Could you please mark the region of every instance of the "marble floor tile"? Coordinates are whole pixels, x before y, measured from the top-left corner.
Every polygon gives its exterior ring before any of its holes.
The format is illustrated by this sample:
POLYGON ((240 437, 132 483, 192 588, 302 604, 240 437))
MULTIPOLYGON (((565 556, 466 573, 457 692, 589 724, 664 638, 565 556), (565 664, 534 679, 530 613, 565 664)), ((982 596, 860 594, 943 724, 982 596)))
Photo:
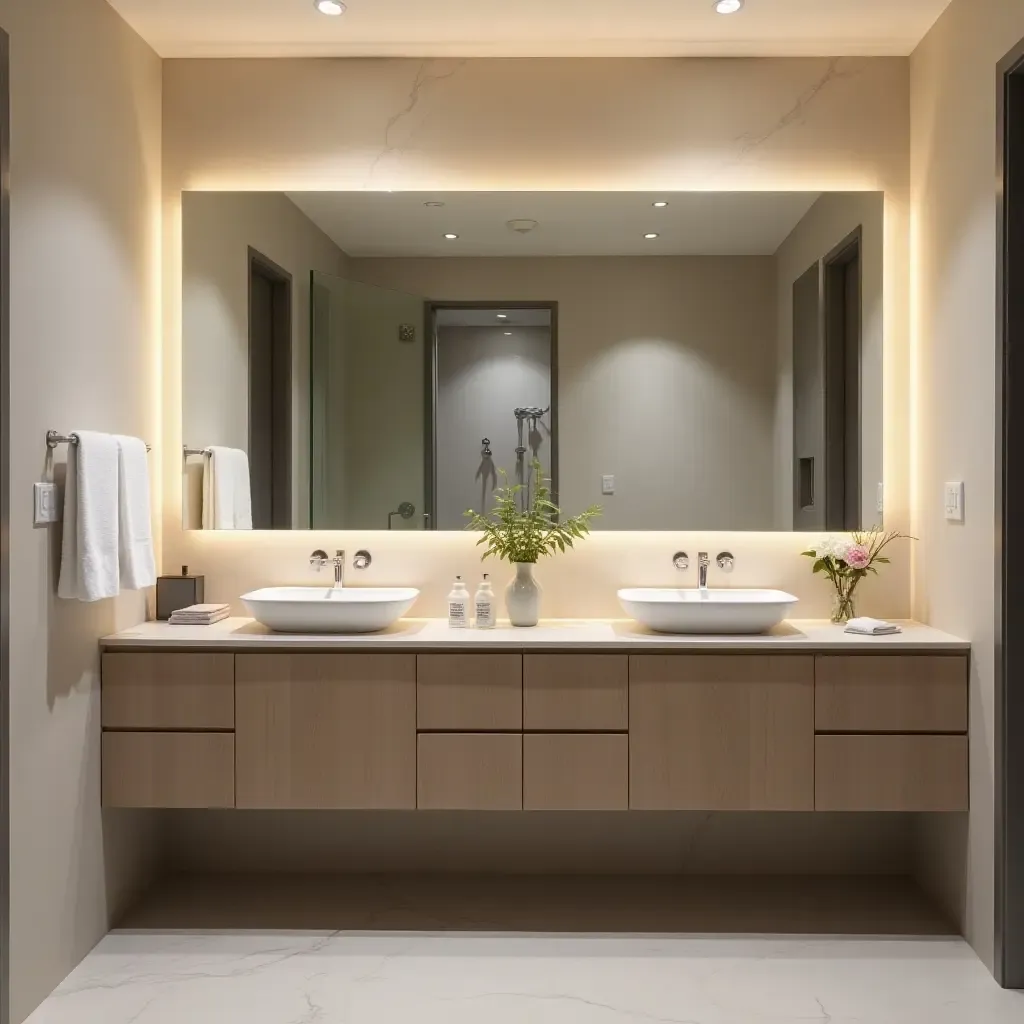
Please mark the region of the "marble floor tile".
POLYGON ((1019 1024, 1024 1018, 1024 995, 1001 991, 967 945, 956 937, 888 938, 797 936, 554 935, 401 932, 117 932, 110 934, 30 1019, 31 1024, 454 1024, 793 1024, 804 1022, 855 1024, 1019 1024))

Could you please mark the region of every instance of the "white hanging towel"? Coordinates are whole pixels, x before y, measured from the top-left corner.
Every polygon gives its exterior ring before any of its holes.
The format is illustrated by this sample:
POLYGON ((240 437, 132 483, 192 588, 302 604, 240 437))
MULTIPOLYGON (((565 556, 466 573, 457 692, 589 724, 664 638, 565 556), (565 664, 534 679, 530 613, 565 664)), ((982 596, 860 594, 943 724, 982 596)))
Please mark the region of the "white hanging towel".
POLYGON ((118 521, 119 517, 119 450, 117 440, 111 435, 87 431, 74 431, 79 443, 68 445, 61 569, 58 590, 59 597, 91 602, 115 596, 119 593, 118 521))
POLYGON ((119 578, 122 589, 138 590, 156 585, 156 574, 152 527, 148 457, 145 443, 141 439, 129 436, 116 436, 119 458, 119 515, 118 530, 119 578))
POLYGON ((211 446, 204 464, 203 493, 203 528, 214 530, 252 530, 251 488, 248 457, 245 452, 239 449, 218 446, 211 446))

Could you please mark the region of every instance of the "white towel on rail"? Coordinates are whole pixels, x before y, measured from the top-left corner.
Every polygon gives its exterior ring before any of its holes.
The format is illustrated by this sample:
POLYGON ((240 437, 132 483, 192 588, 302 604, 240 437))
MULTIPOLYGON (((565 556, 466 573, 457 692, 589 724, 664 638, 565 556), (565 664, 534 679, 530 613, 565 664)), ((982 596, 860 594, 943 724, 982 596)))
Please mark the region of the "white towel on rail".
POLYGON ((121 586, 128 590, 138 590, 156 585, 156 575, 152 525, 148 455, 145 443, 138 438, 118 435, 116 439, 119 453, 119 515, 118 530, 119 578, 121 586))
POLYGON ((249 464, 247 454, 239 449, 212 445, 204 464, 203 495, 203 528, 214 530, 252 530, 251 490, 249 464))
POLYGON ((59 597, 92 602, 117 595, 120 589, 118 539, 119 501, 119 452, 117 440, 111 435, 87 431, 75 431, 78 443, 68 445, 61 568, 58 590, 59 597))

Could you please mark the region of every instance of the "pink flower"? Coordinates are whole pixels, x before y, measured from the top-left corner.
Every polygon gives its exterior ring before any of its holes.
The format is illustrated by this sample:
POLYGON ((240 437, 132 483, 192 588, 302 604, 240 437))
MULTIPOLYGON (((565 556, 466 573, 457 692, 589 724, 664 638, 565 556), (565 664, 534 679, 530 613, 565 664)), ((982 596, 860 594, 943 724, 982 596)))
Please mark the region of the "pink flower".
POLYGON ((845 555, 845 562, 852 568, 856 570, 862 570, 867 568, 870 564, 870 554, 868 550, 865 546, 858 544, 851 544, 845 555))

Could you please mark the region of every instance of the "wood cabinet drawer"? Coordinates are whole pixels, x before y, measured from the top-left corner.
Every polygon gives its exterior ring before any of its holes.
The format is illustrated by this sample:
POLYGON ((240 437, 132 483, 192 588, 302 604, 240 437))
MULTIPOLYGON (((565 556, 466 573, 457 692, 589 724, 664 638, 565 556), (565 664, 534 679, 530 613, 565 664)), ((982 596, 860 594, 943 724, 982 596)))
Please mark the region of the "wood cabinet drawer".
POLYGON ((626 734, 565 734, 528 734, 523 737, 523 806, 525 810, 627 810, 629 803, 629 740, 626 734))
POLYGON ((417 660, 417 723, 420 730, 486 731, 517 730, 522 728, 522 656, 517 654, 432 654, 419 656, 417 660))
POLYGON ((859 656, 817 656, 815 670, 815 727, 818 732, 840 732, 949 733, 966 732, 968 727, 968 660, 959 656, 895 655, 863 655, 859 656))
POLYGON ((629 720, 628 675, 628 655, 526 654, 523 666, 523 725, 526 730, 597 731, 626 731, 629 720))
POLYGON ((814 734, 813 657, 798 655, 715 655, 639 655, 630 657, 630 808, 657 810, 813 810, 814 734))
POLYGON ((230 808, 235 806, 234 737, 231 733, 107 732, 102 735, 102 801, 105 807, 166 808, 230 808))
POLYGON ((101 720, 104 728, 138 729, 196 729, 229 730, 234 727, 234 655, 218 653, 109 653, 102 656, 101 697, 101 720))
POLYGON ((237 656, 237 787, 239 808, 360 809, 414 809, 416 795, 415 656, 410 654, 258 654, 237 656))
POLYGON ((485 733, 481 734, 465 733, 457 734, 425 733, 418 736, 418 794, 417 805, 419 809, 497 810, 522 810, 522 804, 523 738, 521 734, 485 733))
POLYGON ((967 811, 969 802, 968 741, 966 736, 884 735, 828 735, 816 737, 815 774, 815 809, 819 811, 919 811, 924 812, 967 811))

